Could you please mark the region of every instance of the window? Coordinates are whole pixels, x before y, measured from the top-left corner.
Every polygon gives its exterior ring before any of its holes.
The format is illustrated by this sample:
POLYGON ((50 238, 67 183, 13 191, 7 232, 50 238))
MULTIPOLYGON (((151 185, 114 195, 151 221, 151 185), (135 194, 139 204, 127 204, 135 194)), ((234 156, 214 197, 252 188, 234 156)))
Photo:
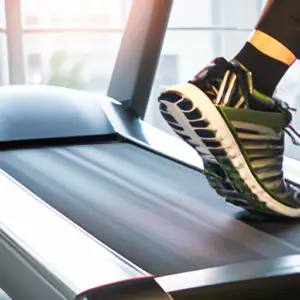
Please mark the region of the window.
POLYGON ((88 90, 105 94, 107 89, 122 36, 122 30, 117 32, 85 33, 58 33, 36 34, 25 34, 23 39, 24 43, 25 71, 27 84, 44 84, 55 85, 88 90))
POLYGON ((46 84, 87 90, 99 93, 106 93, 107 89, 126 23, 132 0, 113 0, 108 2, 104 0, 63 0, 54 0, 50 2, 46 0, 22 0, 22 22, 24 31, 23 39, 26 84, 46 84))
POLYGON ((174 2, 169 22, 169 28, 186 28, 203 27, 207 27, 212 25, 211 15, 212 13, 212 9, 211 0, 183 0, 185 1, 179 0, 174 0, 174 2))
POLYGON ((27 29, 32 28, 123 28, 126 21, 131 1, 125 0, 110 0, 109 2, 105 0, 63 0, 53 0, 50 2, 46 0, 21 0, 22 8, 22 20, 23 28, 27 29))

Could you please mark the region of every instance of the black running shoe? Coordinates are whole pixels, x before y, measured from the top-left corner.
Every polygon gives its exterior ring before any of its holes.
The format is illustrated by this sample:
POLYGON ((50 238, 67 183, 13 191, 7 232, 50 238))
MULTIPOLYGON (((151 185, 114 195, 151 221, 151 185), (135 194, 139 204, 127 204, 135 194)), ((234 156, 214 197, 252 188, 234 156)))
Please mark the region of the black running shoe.
POLYGON ((251 73, 236 61, 229 62, 222 58, 218 58, 196 75, 194 79, 185 84, 173 86, 164 91, 159 98, 161 114, 175 132, 197 151, 203 159, 204 165, 204 172, 211 186, 230 203, 240 206, 252 212, 292 217, 300 217, 300 197, 297 189, 285 180, 283 172, 284 138, 285 133, 289 134, 296 144, 293 134, 300 136, 290 125, 292 117, 290 112, 291 108, 286 103, 275 98, 270 98, 256 91, 253 86, 251 73))

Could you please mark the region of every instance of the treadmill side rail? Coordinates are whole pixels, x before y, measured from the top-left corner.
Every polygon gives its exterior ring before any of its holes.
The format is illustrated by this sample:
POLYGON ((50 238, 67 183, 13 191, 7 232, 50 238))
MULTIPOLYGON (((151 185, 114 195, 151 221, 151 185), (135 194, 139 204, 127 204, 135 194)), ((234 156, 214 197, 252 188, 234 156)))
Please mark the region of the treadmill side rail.
POLYGON ((214 299, 234 300, 243 299, 287 299, 293 300, 299 298, 300 288, 299 284, 300 276, 300 255, 296 255, 261 261, 250 262, 195 271, 156 278, 157 283, 161 286, 164 291, 169 294, 172 299, 176 300, 187 299, 191 300, 196 299, 201 299, 205 300, 214 299))
POLYGON ((147 273, 131 263, 88 234, 35 196, 3 172, 0 170, 0 188, 1 192, 0 205, 0 278, 1 287, 14 299, 42 299, 46 300, 65 299, 74 299, 76 295, 95 287, 136 278, 149 277, 147 273))
POLYGON ((99 300, 103 299, 116 300, 142 300, 146 299, 161 300, 171 300, 170 296, 160 287, 153 277, 147 277, 149 278, 144 278, 125 281, 93 289, 89 291, 83 293, 77 296, 75 300, 99 300))

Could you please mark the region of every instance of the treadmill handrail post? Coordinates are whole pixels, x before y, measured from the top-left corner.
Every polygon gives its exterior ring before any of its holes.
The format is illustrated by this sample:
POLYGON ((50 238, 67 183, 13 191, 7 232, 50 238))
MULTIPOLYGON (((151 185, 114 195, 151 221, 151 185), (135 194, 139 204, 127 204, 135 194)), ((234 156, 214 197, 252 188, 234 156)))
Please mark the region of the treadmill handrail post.
POLYGON ((173 0, 133 0, 132 6, 123 36, 109 85, 107 96, 111 97, 121 102, 129 107, 135 112, 137 116, 143 119, 145 115, 148 103, 160 56, 163 43, 169 20, 171 9, 173 4, 173 0))

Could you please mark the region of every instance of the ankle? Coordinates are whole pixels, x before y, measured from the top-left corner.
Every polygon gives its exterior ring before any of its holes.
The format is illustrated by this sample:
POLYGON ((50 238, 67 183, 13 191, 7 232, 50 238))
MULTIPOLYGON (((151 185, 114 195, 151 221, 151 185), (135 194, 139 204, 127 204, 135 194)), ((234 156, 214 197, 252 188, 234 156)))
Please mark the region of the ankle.
POLYGON ((260 92, 272 98, 272 96, 277 86, 281 79, 287 71, 290 66, 280 61, 274 59, 261 52, 255 47, 251 43, 247 42, 240 52, 234 57, 234 61, 238 62, 251 73, 252 77, 253 83, 254 88, 260 92))

